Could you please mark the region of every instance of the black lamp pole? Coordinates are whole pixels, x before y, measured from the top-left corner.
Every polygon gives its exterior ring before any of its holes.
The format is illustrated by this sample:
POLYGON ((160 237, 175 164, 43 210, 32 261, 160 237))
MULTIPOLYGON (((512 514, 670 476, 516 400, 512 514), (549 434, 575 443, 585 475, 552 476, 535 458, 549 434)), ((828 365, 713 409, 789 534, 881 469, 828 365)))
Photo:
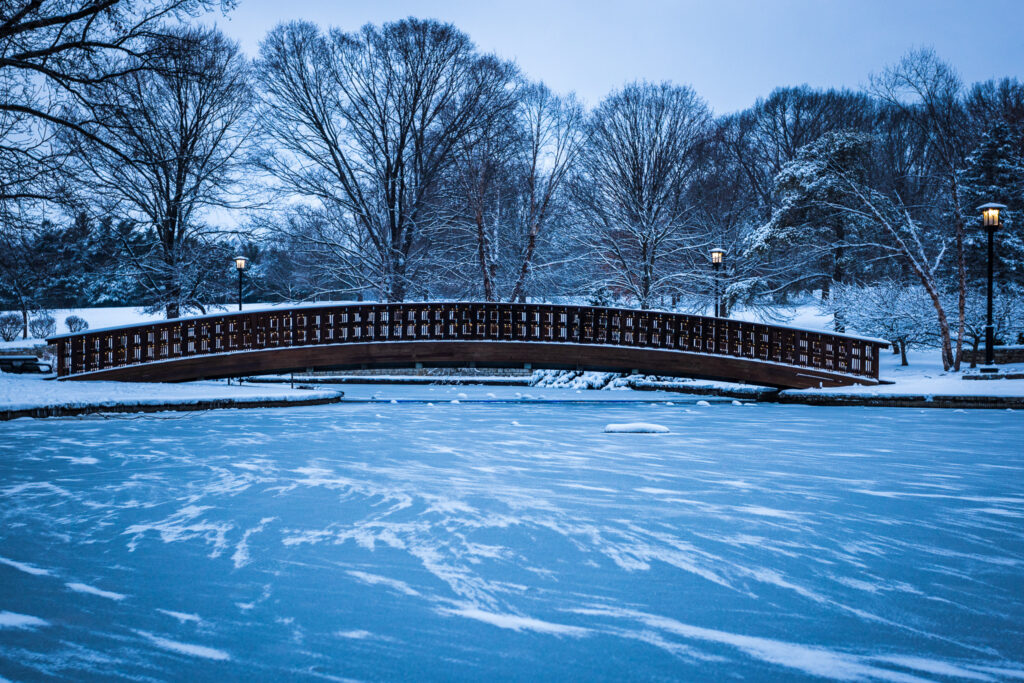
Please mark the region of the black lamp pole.
POLYGON ((243 256, 237 256, 233 259, 238 275, 238 310, 242 311, 243 279, 243 272, 248 262, 247 258, 243 256))
POLYGON ((985 373, 993 373, 998 371, 995 366, 994 351, 993 295, 994 239, 994 234, 1001 225, 1000 213, 1007 208, 1004 204, 988 203, 978 207, 982 214, 982 223, 987 233, 988 262, 987 267, 987 314, 985 330, 985 366, 979 370, 985 373))
POLYGON ((726 251, 720 248, 715 248, 710 251, 713 273, 714 309, 714 317, 722 317, 723 311, 720 294, 720 273, 726 251))
POLYGON ((714 286, 714 317, 720 317, 719 275, 721 265, 720 261, 713 261, 713 268, 714 276, 713 274, 714 286))

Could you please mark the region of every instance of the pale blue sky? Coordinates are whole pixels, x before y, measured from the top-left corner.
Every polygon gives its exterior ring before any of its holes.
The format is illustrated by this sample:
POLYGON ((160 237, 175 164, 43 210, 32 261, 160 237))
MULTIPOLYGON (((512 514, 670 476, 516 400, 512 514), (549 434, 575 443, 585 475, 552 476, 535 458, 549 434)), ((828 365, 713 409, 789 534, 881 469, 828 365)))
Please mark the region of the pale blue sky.
POLYGON ((559 92, 574 90, 590 106, 612 90, 634 79, 665 80, 692 85, 719 114, 740 110, 779 85, 845 86, 855 88, 913 47, 930 46, 958 69, 966 82, 1004 76, 1024 77, 1024 0, 775 0, 768 2, 725 0, 698 2, 694 0, 563 1, 411 0, 240 0, 237 10, 215 22, 254 56, 262 36, 278 22, 302 18, 352 31, 367 22, 380 23, 411 15, 449 21, 467 33, 481 49, 516 61, 531 78, 542 80, 559 92))

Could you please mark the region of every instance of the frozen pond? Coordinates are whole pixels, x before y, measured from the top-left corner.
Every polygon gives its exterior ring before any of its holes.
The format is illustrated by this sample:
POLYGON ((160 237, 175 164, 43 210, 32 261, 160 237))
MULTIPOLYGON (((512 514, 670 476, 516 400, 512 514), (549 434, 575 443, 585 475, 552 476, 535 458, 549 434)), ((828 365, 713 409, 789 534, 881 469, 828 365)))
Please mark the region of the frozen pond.
MULTIPOLYGON (((435 403, 369 403, 303 408, 0 422, 0 676, 8 678, 276 680, 299 677, 359 679, 771 679, 822 676, 894 680, 1005 680, 1024 676, 1024 412, 708 405, 672 395, 676 405, 449 403, 516 393, 568 395, 521 387, 427 388, 373 387, 384 398, 439 397, 435 403), (604 434, 609 422, 651 422, 667 426, 670 434, 604 434)), ((663 399, 655 395, 600 392, 608 398, 663 399)))

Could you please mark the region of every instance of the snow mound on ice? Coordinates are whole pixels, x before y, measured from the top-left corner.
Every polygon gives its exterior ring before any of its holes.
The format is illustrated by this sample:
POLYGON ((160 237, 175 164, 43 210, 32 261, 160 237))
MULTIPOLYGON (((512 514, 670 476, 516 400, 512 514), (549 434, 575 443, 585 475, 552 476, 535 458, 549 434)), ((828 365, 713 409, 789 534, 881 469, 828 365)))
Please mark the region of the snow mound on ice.
POLYGON ((667 433, 670 431, 666 426, 651 423, 635 422, 633 423, 610 423, 605 426, 604 433, 667 433))

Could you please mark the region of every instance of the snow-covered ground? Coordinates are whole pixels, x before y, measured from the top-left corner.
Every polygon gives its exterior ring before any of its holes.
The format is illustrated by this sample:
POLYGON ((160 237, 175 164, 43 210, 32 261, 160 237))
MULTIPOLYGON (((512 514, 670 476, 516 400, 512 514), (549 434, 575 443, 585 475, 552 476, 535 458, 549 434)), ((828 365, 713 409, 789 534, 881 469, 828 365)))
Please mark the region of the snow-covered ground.
POLYGON ((302 400, 335 396, 337 391, 326 388, 311 390, 292 389, 287 385, 229 385, 224 382, 196 382, 173 384, 109 382, 57 382, 38 375, 0 374, 0 411, 11 411, 50 407, 66 407, 134 405, 191 404, 204 401, 229 399, 241 403, 271 400, 302 400))
POLYGON ((24 679, 201 679, 745 680, 840 679, 997 681, 1024 678, 1024 413, 709 403, 644 404, 454 403, 463 387, 435 387, 450 400, 433 403, 359 403, 304 408, 0 422, 0 678, 24 679), (604 433, 608 423, 663 424, 668 434, 604 433))
MULTIPOLYGON (((942 367, 940 350, 936 349, 908 351, 908 366, 902 366, 898 355, 883 351, 880 357, 880 378, 894 383, 874 386, 839 387, 803 390, 799 393, 818 393, 889 396, 904 395, 949 396, 1024 396, 1024 380, 964 380, 964 373, 970 371, 966 363, 960 372, 945 372, 942 367)), ((1000 365, 1000 369, 1006 371, 1024 371, 1024 365, 1000 365)))

